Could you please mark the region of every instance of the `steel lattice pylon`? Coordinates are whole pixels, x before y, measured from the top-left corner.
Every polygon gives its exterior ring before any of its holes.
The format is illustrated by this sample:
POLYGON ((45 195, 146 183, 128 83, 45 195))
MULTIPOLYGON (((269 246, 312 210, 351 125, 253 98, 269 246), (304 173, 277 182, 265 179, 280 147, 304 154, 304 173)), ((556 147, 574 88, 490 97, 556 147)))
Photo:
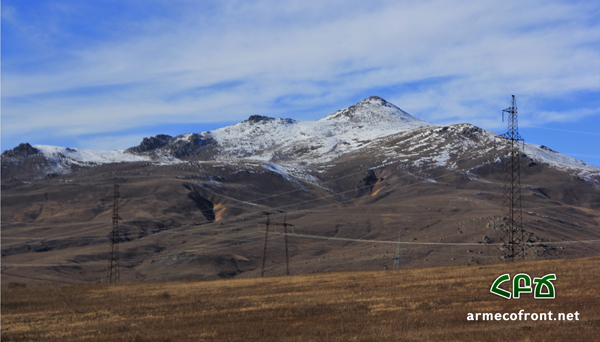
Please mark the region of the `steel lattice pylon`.
POLYGON ((520 167, 520 163, 521 153, 520 146, 524 139, 518 134, 518 121, 516 100, 513 94, 511 107, 503 110, 503 121, 504 119, 504 113, 508 113, 508 132, 502 136, 507 139, 507 153, 504 159, 504 184, 503 199, 504 215, 506 219, 506 224, 502 228, 504 233, 502 239, 503 244, 500 256, 503 260, 512 261, 519 260, 524 258, 525 246, 522 215, 521 196, 520 167))
POLYGON ((112 222, 113 226, 111 234, 109 239, 110 243, 111 250, 109 256, 109 262, 107 270, 107 283, 115 283, 120 281, 120 273, 119 250, 119 237, 118 220, 120 220, 118 207, 120 195, 119 192, 119 186, 114 184, 114 194, 113 213, 112 222))
POLYGON ((260 222, 266 225, 265 234, 265 240, 264 244, 262 264, 261 277, 264 277, 265 271, 266 256, 267 248, 269 227, 270 225, 279 226, 284 226, 285 247, 286 267, 286 274, 290 276, 289 258, 288 241, 288 237, 287 226, 292 227, 292 234, 294 225, 287 223, 287 214, 284 215, 284 219, 283 223, 270 221, 270 217, 271 213, 265 211, 264 213, 267 217, 266 222, 260 222))

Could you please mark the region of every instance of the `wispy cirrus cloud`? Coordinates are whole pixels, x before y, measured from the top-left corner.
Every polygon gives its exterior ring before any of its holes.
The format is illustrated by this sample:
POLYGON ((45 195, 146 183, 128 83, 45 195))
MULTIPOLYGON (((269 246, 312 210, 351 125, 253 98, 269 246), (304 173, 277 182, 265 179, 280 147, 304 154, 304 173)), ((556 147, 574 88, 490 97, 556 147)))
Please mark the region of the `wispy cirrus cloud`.
POLYGON ((566 106, 553 115, 536 115, 537 125, 600 115, 600 103, 583 94, 600 94, 600 6, 596 2, 540 1, 374 1, 288 2, 266 1, 201 2, 168 0, 124 3, 114 1, 85 3, 77 1, 29 2, 3 1, 2 114, 4 149, 20 141, 35 141, 40 129, 50 129, 55 136, 82 136, 133 129, 141 125, 159 127, 163 124, 194 124, 210 122, 235 122, 255 113, 313 120, 376 93, 422 119, 442 123, 464 121, 497 128, 499 111, 507 106, 510 94, 517 94, 520 107, 531 113, 554 112, 550 107, 558 102, 566 106), (570 96, 585 100, 566 105, 570 96))

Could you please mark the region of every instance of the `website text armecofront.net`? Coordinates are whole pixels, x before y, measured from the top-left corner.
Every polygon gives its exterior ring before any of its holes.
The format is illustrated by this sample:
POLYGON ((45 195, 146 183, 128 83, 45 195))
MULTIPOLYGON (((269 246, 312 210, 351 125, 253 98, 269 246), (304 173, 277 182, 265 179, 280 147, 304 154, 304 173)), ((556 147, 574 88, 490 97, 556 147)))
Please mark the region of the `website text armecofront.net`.
POLYGON ((505 313, 467 313, 467 321, 539 321, 568 321, 579 320, 579 312, 577 311, 573 313, 565 313, 563 312, 555 314, 552 311, 536 313, 526 312, 522 308, 519 312, 505 313))

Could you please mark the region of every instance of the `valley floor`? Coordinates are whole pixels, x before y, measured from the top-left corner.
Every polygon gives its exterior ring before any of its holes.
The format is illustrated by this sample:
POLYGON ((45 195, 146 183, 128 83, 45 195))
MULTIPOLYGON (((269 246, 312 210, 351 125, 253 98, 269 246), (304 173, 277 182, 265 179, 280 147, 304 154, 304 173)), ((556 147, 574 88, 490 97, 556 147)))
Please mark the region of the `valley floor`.
MULTIPOLYGON (((418 269, 319 273, 299 276, 191 282, 161 282, 129 283, 113 286, 102 284, 67 285, 25 285, 16 283, 2 284, 2 341, 355 341, 547 341, 592 341, 600 338, 600 257, 589 258, 535 261, 503 264, 418 269), (555 273, 556 299, 535 300, 532 294, 522 293, 520 299, 506 300, 489 292, 494 279, 505 273, 511 274, 526 273, 533 278, 555 273), (468 321, 468 313, 517 313, 522 309, 527 313, 577 313, 578 320, 552 321, 530 320, 468 321)), ((501 287, 510 289, 508 281, 501 287)))

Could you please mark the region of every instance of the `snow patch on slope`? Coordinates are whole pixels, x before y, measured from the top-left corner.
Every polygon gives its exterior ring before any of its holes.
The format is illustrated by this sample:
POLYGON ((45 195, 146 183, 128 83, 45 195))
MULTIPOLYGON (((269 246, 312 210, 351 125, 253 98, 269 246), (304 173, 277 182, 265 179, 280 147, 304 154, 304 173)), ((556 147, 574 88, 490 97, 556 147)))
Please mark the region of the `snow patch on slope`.
POLYGON ((591 180, 591 176, 598 176, 600 173, 600 167, 588 164, 582 161, 559 153, 542 146, 529 143, 525 143, 525 154, 529 156, 533 161, 547 164, 555 168, 566 171, 575 171, 578 176, 586 180, 591 180))
POLYGON ((136 155, 129 153, 124 150, 102 151, 63 147, 43 145, 33 145, 33 147, 37 149, 49 160, 62 161, 67 161, 82 166, 90 166, 111 163, 129 162, 150 161, 151 157, 136 155))

